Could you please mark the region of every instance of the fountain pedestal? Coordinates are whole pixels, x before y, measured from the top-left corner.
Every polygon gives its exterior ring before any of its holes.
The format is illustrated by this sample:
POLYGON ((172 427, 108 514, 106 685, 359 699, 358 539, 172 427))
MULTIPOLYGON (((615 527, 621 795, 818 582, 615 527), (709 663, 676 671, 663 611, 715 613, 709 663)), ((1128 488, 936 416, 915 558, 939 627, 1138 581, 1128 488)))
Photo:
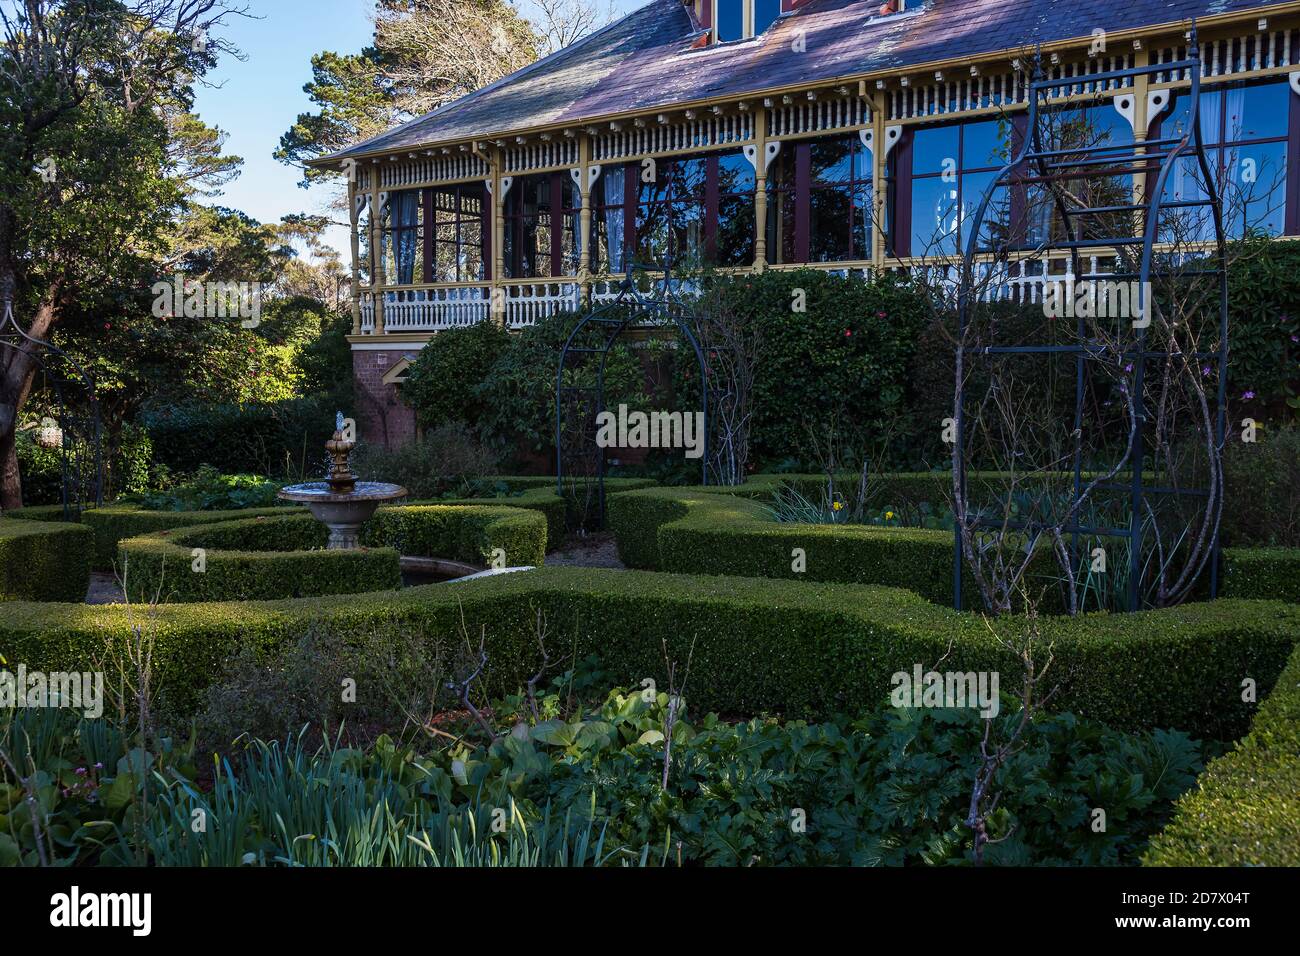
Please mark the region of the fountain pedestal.
POLYGON ((336 431, 325 447, 332 458, 328 480, 285 487, 278 494, 278 498, 305 504, 317 520, 329 528, 328 550, 360 549, 360 530, 382 502, 405 497, 409 494, 404 487, 389 483, 357 481, 350 469, 349 456, 356 442, 345 439, 343 420, 340 412, 336 431))

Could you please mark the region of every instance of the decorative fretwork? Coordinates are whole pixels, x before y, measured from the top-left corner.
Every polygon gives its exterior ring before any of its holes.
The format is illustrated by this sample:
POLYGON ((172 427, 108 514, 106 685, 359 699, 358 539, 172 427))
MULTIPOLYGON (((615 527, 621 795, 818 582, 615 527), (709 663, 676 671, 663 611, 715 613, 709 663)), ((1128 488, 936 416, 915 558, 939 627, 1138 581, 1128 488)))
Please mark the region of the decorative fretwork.
POLYGON ((811 101, 805 100, 774 105, 768 108, 768 136, 778 137, 865 126, 871 122, 871 114, 868 102, 859 96, 849 96, 811 101))
POLYGON ((504 171, 511 173, 520 173, 560 167, 571 167, 579 163, 579 147, 577 138, 564 138, 525 144, 505 149, 504 171))
POLYGON ((373 168, 379 170, 379 187, 388 189, 434 182, 451 182, 475 178, 486 178, 490 173, 487 163, 476 154, 469 152, 457 152, 443 155, 409 158, 395 161, 385 160, 373 168))
MULTIPOLYGON (((890 91, 887 96, 887 116, 889 120, 929 117, 986 108, 1019 106, 1026 102, 1026 86, 1023 75, 1013 71, 1003 73, 975 76, 958 76, 925 82, 911 81, 908 86, 890 91)), ((1082 62, 1054 64, 1047 72, 1049 79, 1058 80, 1077 77, 1080 82, 1060 87, 1054 97, 1086 94, 1095 94, 1123 88, 1131 83, 1130 79, 1091 79, 1097 75, 1130 68, 1132 58, 1128 54, 1099 57, 1082 62)))
MULTIPOLYGON (((1293 51, 1300 40, 1300 29, 1255 32, 1224 39, 1203 41, 1199 44, 1203 77, 1227 76, 1247 72, 1289 66, 1296 60, 1293 51)), ((1166 47, 1152 51, 1152 64, 1161 64, 1187 60, 1187 45, 1183 44, 1176 47, 1166 47)), ((1165 83, 1188 80, 1188 68, 1160 71, 1154 78, 1157 82, 1165 83)))
POLYGON ((730 115, 713 115, 669 123, 647 120, 643 126, 635 126, 630 120, 624 128, 597 133, 593 138, 593 157, 596 162, 603 162, 641 155, 687 151, 716 146, 722 146, 752 140, 754 133, 754 116, 748 112, 730 115))

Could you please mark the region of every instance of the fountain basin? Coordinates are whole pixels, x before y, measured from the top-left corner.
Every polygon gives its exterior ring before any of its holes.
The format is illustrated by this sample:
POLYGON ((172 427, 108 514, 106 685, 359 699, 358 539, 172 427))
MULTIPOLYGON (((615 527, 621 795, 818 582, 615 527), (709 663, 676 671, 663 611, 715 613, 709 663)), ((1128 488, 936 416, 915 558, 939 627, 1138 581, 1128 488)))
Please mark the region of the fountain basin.
POLYGON ((326 482, 314 482, 285 487, 277 495, 279 499, 305 504, 315 518, 329 528, 328 550, 352 550, 360 548, 360 532, 365 523, 372 517, 381 503, 406 497, 409 492, 403 487, 395 484, 376 482, 356 482, 351 491, 341 492, 326 482))

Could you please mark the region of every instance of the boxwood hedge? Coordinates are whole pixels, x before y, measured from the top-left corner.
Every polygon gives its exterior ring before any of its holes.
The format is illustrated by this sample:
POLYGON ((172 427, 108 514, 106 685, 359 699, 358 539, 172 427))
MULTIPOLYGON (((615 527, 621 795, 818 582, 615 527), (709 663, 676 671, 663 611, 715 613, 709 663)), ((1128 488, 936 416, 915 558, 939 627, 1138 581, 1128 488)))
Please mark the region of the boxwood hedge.
POLYGON ((1182 797, 1167 828, 1153 839, 1143 861, 1147 866, 1250 866, 1255 865, 1300 866, 1300 651, 1299 647, 1261 706, 1249 733, 1230 753, 1210 763, 1194 789, 1182 797))
MULTIPOLYGON (((693 710, 817 719, 867 710, 889 694, 891 674, 920 665, 956 671, 999 670, 1005 691, 1013 689, 1019 666, 999 637, 1024 626, 1015 617, 998 620, 991 631, 979 618, 934 605, 907 591, 880 587, 565 568, 547 568, 490 579, 383 593, 273 602, 159 606, 153 620, 159 681, 170 713, 188 715, 240 643, 275 647, 300 636, 316 620, 347 639, 383 628, 416 629, 432 642, 484 629, 490 659, 482 690, 491 695, 513 692, 537 669, 536 613, 543 612, 565 656, 596 654, 609 681, 634 686, 647 676, 663 680, 665 643, 671 658, 684 661, 695 641, 690 683, 693 710)), ((1300 607, 1279 602, 1219 601, 1139 614, 1042 619, 1043 639, 1053 647, 1052 679, 1060 684, 1052 705, 1126 729, 1172 727, 1225 740, 1244 733, 1254 708, 1241 700, 1241 680, 1254 677, 1262 695, 1270 690, 1300 636, 1300 607)), ((0 649, 9 659, 48 669, 78 670, 102 648, 107 635, 128 627, 124 609, 13 603, 0 620, 0 649)))
POLYGON ((0 602, 20 601, 80 602, 85 600, 90 577, 93 536, 87 528, 77 524, 39 520, 8 518, 0 522, 0 602))
MULTIPOLYGON (((719 489, 660 488, 613 495, 609 500, 609 525, 615 535, 621 560, 630 567, 674 572, 884 585, 905 587, 936 603, 952 603, 953 538, 950 532, 925 529, 875 527, 864 525, 779 524, 756 499, 773 486, 757 483, 742 487, 740 495, 721 493, 719 489), (803 552, 802 572, 795 569, 795 548, 803 552)), ((967 607, 979 598, 971 587, 966 592, 967 607)))
POLYGON ((1286 600, 1295 603, 1300 603, 1300 549, 1290 548, 1224 548, 1224 595, 1230 597, 1286 600))
POLYGON ((391 507, 380 511, 364 528, 362 550, 326 551, 327 529, 308 514, 277 514, 175 529, 122 541, 120 566, 126 569, 128 592, 134 600, 148 600, 156 596, 175 602, 272 599, 391 590, 401 585, 399 555, 441 557, 486 566, 499 548, 510 565, 538 565, 545 559, 546 519, 536 512, 497 506, 437 505, 391 507), (195 551, 202 549, 201 564, 195 551))

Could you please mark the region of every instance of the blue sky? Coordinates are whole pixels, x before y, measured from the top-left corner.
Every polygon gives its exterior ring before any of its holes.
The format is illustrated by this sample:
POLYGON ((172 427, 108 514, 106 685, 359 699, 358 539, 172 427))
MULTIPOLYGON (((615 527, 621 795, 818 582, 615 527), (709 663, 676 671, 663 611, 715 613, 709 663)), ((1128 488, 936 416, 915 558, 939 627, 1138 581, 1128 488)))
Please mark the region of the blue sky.
MULTIPOLYGON (((196 110, 206 123, 220 127, 228 136, 225 152, 245 158, 242 174, 211 201, 239 209, 261 222, 274 222, 290 212, 324 212, 329 188, 300 189, 298 170, 276 161, 272 155, 280 139, 298 114, 313 108, 302 88, 311 78, 310 56, 325 49, 343 53, 357 52, 370 41, 372 0, 247 0, 251 13, 261 19, 233 18, 222 34, 245 53, 247 60, 225 59, 208 79, 217 86, 198 90, 196 110)), ((339 251, 347 250, 347 231, 341 227, 331 231, 329 238, 339 251)), ((622 14, 644 4, 648 0, 616 0, 616 9, 622 14)))

